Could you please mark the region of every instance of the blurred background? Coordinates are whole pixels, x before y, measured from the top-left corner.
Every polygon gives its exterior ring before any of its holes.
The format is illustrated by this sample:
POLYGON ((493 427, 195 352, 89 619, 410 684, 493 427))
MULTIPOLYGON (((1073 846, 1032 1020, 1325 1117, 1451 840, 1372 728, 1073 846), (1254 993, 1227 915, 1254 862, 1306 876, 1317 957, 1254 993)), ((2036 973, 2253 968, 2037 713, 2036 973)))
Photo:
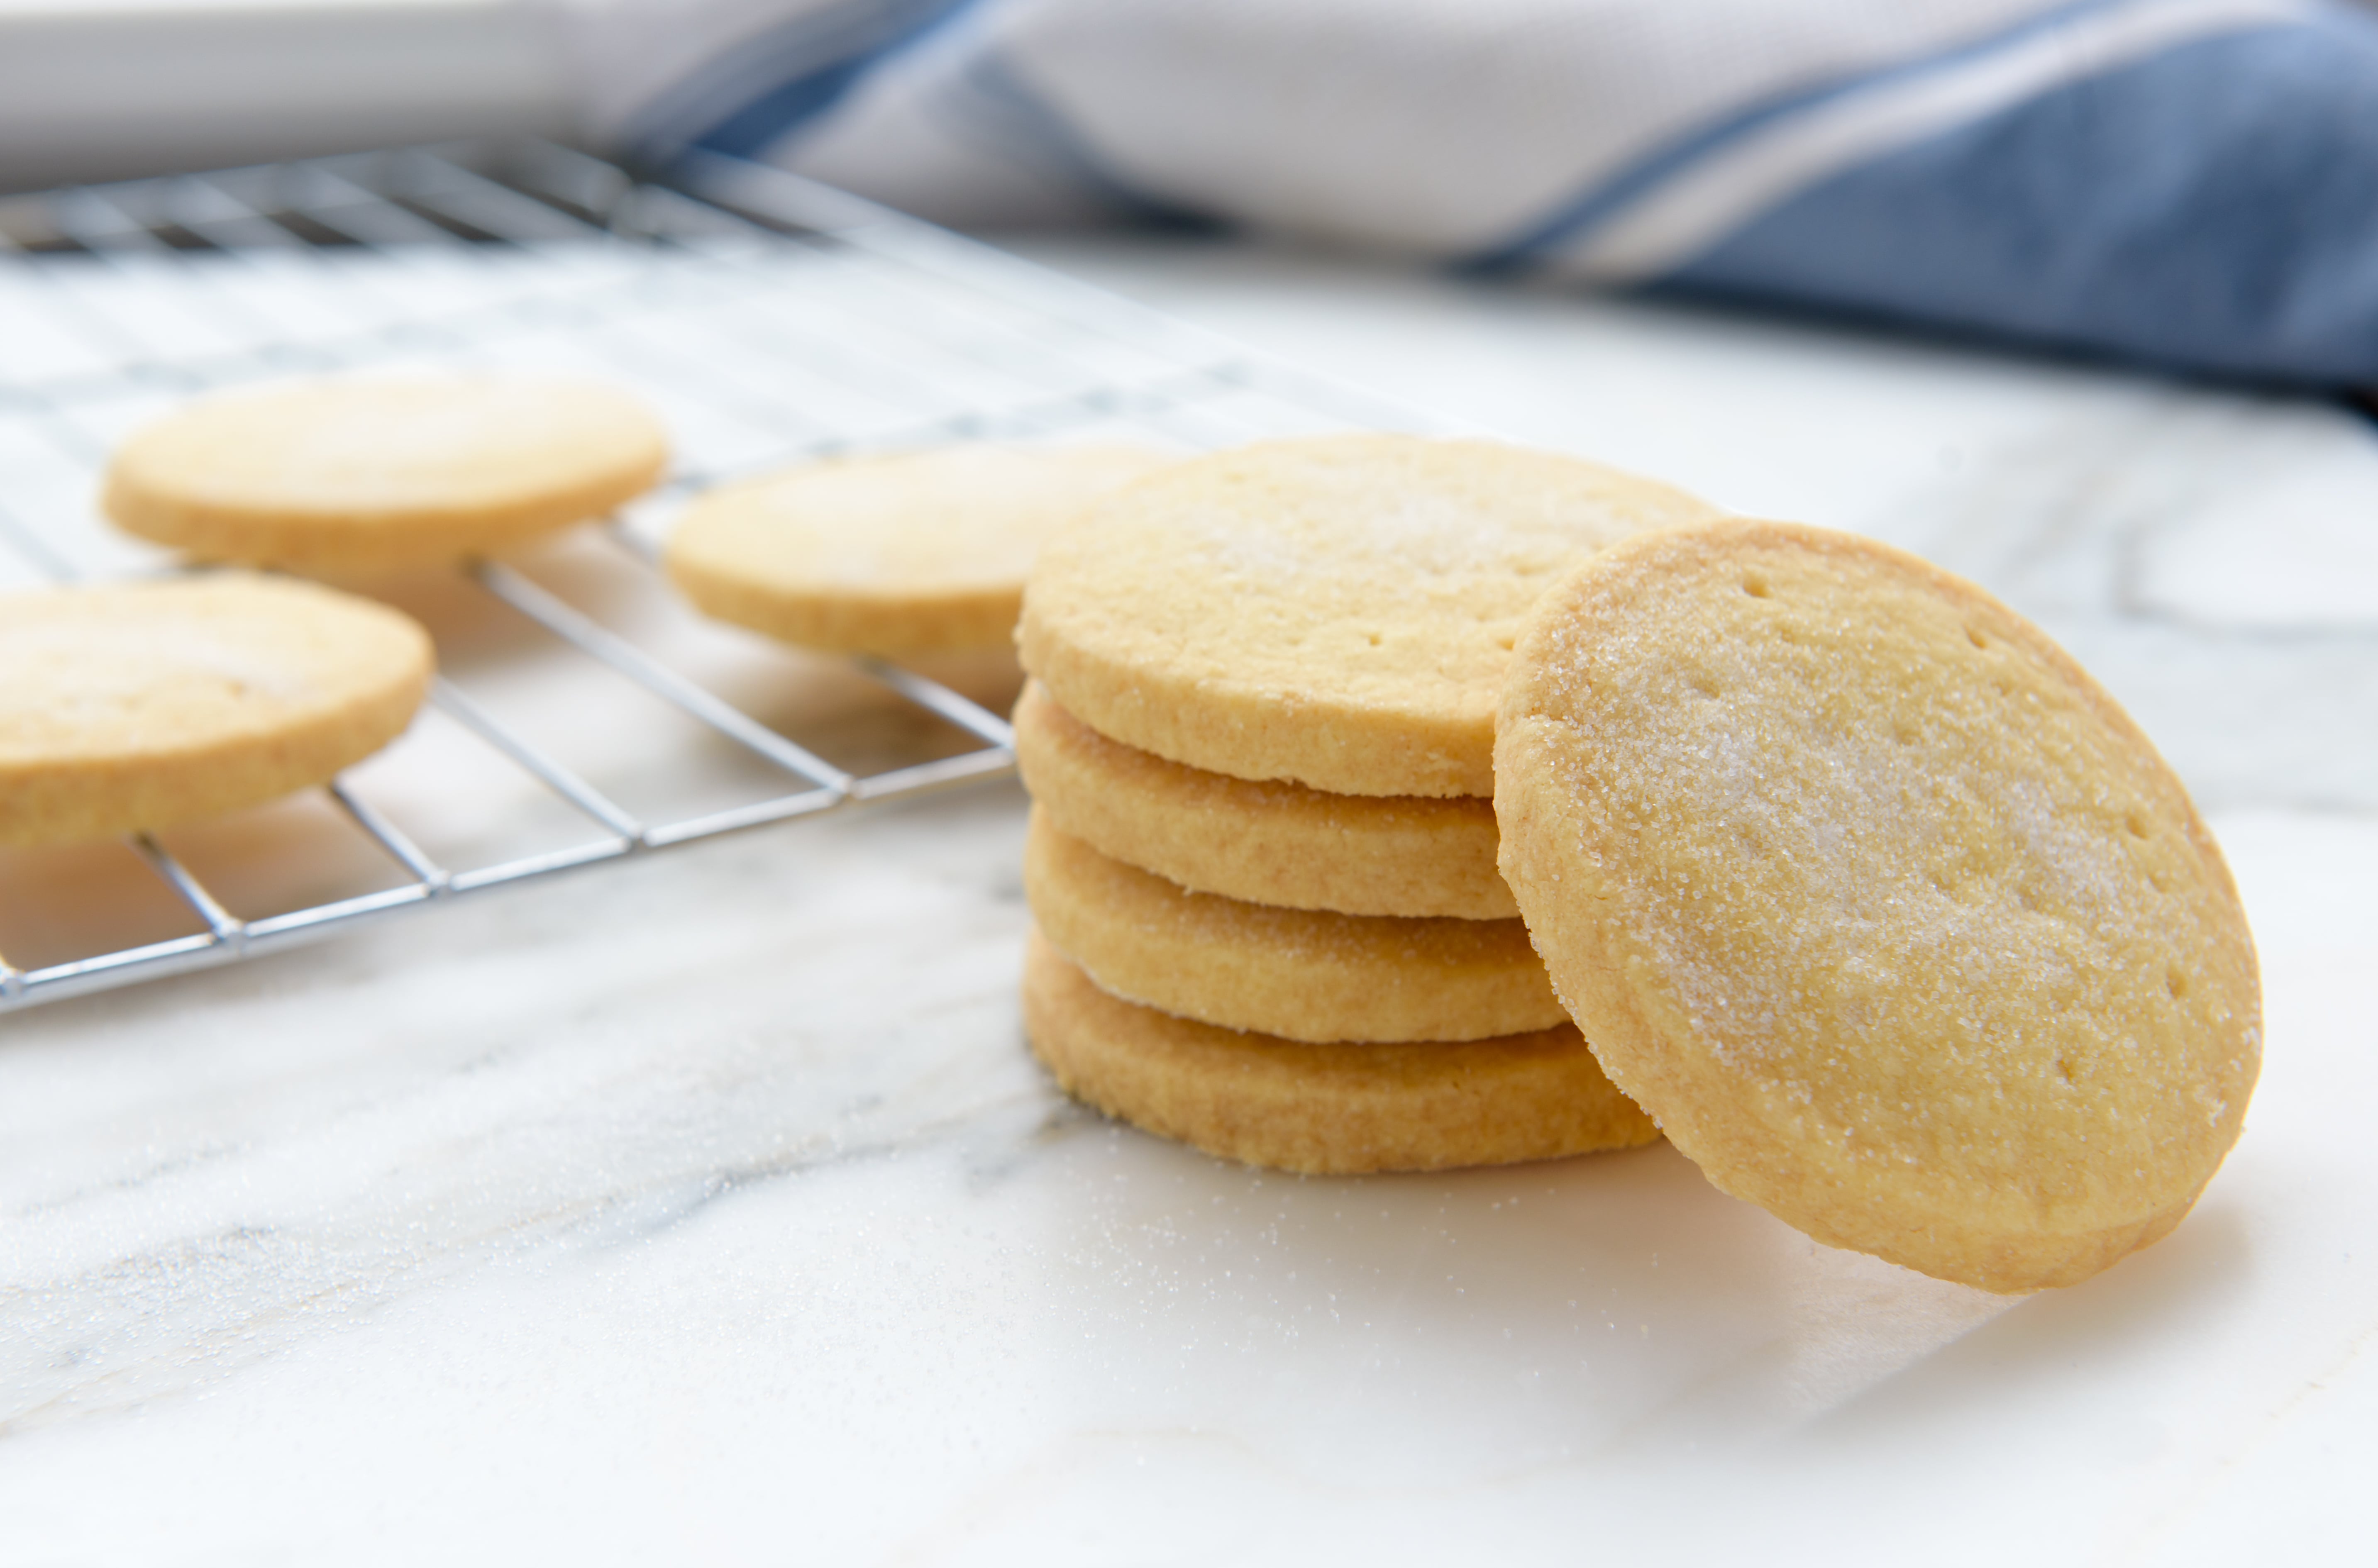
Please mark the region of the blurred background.
POLYGON ((576 136, 561 9, 535 0, 0 0, 0 189, 19 191, 464 136, 521 133, 568 138, 576 136))
POLYGON ((2354 0, 0 0, 0 193, 462 138, 529 136, 562 140, 655 171, 715 153, 771 162, 961 228, 1169 223, 1423 258, 1468 275, 1543 279, 1758 302, 2271 384, 2347 390, 2378 384, 2378 10, 2354 0))

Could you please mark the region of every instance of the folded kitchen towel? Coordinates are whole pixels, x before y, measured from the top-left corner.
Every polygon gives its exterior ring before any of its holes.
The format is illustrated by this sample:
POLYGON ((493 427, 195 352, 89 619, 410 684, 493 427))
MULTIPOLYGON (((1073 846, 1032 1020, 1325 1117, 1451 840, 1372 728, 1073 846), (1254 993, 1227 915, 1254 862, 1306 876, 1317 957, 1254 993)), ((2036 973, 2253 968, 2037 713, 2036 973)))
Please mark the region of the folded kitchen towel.
POLYGON ((764 161, 947 223, 980 227, 1166 216, 1393 249, 1474 270, 1724 293, 2051 343, 2201 370, 2311 384, 2378 384, 2378 12, 2343 0, 579 0, 591 118, 616 150, 661 165, 692 148, 764 161))

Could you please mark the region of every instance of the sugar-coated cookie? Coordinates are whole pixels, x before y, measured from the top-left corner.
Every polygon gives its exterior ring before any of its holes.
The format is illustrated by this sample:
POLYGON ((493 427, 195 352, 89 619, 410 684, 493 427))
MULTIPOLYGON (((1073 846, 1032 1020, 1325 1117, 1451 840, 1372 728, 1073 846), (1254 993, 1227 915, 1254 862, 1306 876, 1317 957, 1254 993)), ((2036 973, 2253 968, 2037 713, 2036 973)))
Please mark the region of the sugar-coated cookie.
POLYGON ((1027 588, 1018 639, 1024 664, 1063 708, 1103 735, 1175 761, 1247 779, 1284 779, 1342 795, 1490 796, 1494 712, 1510 647, 1534 597, 1579 557, 1640 529, 1715 515, 1688 495, 1573 459, 1482 442, 1359 435, 1258 444, 1181 463, 1111 497, 1044 548, 1027 588))
POLYGON ((691 506, 668 542, 666 564, 674 581, 703 612, 803 647, 887 655, 1011 646, 1027 573, 1044 541, 1117 487, 1179 460, 1178 454, 1133 446, 1020 447, 969 445, 888 455, 823 461, 711 491, 691 506))
POLYGON ((1547 595, 1530 620, 1501 708, 1496 765, 1503 868, 1563 997, 1614 1079, 1721 1188, 1760 1203, 1817 1239, 1995 1291, 2075 1283, 2166 1233, 2183 1216, 2235 1139, 2259 1070, 2261 1007, 2254 947, 2222 856, 2178 781, 2120 707, 2047 636, 1974 586, 1877 543, 1789 524, 1728 521, 1629 541, 1598 557, 1547 595))
POLYGON ((1519 912, 1495 866, 1497 841, 1491 802, 1474 797, 1392 797, 1333 795, 1286 782, 1245 780, 1185 766, 1107 738, 1067 713, 1032 682, 1014 711, 1015 753, 1024 783, 1054 825, 1108 856, 1190 888, 1264 904, 1363 915, 1509 919, 1519 912))
POLYGON ((1034 1050, 1067 1094, 1145 1130, 1247 1164, 1316 1175, 1430 1170, 1505 1164, 1643 1145, 1660 1136, 1649 1119, 1614 1088, 1572 1025, 1458 1044, 1312 1044, 1196 1023, 1110 996, 1036 931, 1028 937, 1022 994, 1026 1030, 1034 1050))
POLYGON ((311 379, 217 395, 193 403, 135 432, 117 451, 107 473, 103 509, 127 531, 199 557, 334 573, 371 572, 500 553, 558 528, 602 515, 655 485, 667 463, 666 433, 654 416, 631 396, 598 385, 516 374, 422 374, 311 379))
POLYGON ((1270 907, 1195 892, 1106 856, 1057 830, 1036 808, 1026 838, 1025 887, 1032 911, 1051 941, 1119 997, 1207 1023, 1311 1041, 1465 1041, 1551 1027, 1566 1017, 1519 920, 1399 919, 1270 907))
POLYGON ((0 844, 63 844, 162 827, 253 805, 326 780, 402 733, 426 693, 434 661, 428 638, 406 616, 363 599, 301 582, 229 572, 168 581, 53 591, 0 597, 0 844))

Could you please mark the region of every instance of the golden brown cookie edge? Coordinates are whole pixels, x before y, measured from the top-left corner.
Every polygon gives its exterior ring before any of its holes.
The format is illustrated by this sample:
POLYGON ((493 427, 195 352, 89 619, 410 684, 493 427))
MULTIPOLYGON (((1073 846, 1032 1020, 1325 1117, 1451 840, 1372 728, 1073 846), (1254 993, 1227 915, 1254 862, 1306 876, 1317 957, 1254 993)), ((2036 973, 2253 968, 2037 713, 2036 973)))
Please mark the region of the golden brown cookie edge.
POLYGON ((1555 1026, 1566 1016, 1519 922, 1362 916, 1265 906, 1194 892, 1103 855, 1054 827, 1037 807, 1027 825, 1024 867, 1027 901, 1052 940, 1117 997, 1229 1028, 1250 1029, 1305 1041, 1459 1041, 1555 1026))
POLYGON ((1027 788, 1059 828, 1111 856, 1195 890, 1258 904, 1368 916, 1515 919, 1517 906, 1495 865, 1495 833, 1490 803, 1470 797, 1336 796, 1287 782, 1263 784, 1188 767, 1104 736, 1063 710, 1037 682, 1028 682, 1013 712, 1017 764, 1027 788))
POLYGON ((1111 997, 1035 929, 1027 938, 1023 995, 1026 1033, 1034 1052, 1067 1094, 1118 1119, 1224 1158, 1310 1175, 1352 1175, 1501 1165, 1642 1146, 1659 1139, 1658 1130, 1609 1083, 1572 1026, 1452 1045, 1312 1045, 1198 1023, 1111 997))

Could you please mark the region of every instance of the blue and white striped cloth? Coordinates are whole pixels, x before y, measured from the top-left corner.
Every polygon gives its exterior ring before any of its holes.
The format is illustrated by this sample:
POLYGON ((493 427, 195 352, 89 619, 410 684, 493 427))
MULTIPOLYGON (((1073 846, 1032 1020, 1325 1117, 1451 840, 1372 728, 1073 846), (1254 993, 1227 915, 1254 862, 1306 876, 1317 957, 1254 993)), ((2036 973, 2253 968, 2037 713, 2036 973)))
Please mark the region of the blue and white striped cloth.
POLYGON ((1476 270, 1723 293, 2009 337, 2229 375, 2313 384, 2378 385, 2378 12, 2338 0, 580 0, 594 128, 617 150, 659 163, 691 147, 768 161, 942 221, 976 228, 1166 216, 1397 250, 1476 270))

